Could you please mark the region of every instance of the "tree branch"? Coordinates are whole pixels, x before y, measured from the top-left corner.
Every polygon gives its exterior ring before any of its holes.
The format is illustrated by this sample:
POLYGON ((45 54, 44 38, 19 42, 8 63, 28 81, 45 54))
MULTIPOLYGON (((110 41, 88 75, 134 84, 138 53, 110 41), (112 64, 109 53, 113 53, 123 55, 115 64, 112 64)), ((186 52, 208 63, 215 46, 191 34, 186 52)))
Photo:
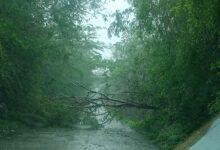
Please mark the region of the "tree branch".
POLYGON ((105 107, 113 107, 117 108, 126 107, 132 107, 142 109, 147 109, 156 110, 160 108, 158 107, 149 105, 145 103, 140 103, 132 102, 124 100, 121 100, 110 97, 106 94, 101 92, 92 90, 81 84, 77 82, 73 83, 73 84, 80 87, 84 89, 90 93, 97 94, 97 96, 92 95, 97 98, 92 98, 88 97, 88 96, 83 99, 89 102, 95 106, 98 107, 104 106, 105 107), (106 103, 103 102, 99 103, 96 101, 105 101, 106 103))

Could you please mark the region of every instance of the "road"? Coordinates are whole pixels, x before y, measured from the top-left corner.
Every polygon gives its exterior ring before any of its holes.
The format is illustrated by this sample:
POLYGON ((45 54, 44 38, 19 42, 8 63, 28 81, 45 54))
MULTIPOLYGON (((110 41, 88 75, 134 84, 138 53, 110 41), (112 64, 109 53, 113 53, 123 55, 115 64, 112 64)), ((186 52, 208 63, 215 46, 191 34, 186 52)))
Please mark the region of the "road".
POLYGON ((15 136, 8 139, 4 139, 0 140, 0 150, 152 150, 157 149, 142 136, 133 130, 117 121, 113 120, 111 123, 104 127, 99 129, 91 129, 84 126, 79 126, 79 128, 73 130, 69 129, 48 129, 38 130, 32 131, 34 130, 24 132, 21 134, 15 136))
POLYGON ((192 150, 220 150, 220 118, 218 119, 216 119, 212 125, 208 130, 206 134, 197 142, 189 149, 192 150))

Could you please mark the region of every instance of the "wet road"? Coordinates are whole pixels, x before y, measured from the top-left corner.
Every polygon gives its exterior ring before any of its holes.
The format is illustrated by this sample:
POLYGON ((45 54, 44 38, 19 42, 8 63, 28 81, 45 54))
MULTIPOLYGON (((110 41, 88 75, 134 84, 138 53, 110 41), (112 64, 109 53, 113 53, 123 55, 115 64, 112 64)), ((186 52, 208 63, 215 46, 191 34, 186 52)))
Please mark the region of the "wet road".
POLYGON ((212 125, 208 130, 206 134, 189 149, 192 150, 220 150, 220 118, 219 118, 215 120, 212 125))
POLYGON ((113 121, 103 128, 93 130, 85 127, 79 127, 75 130, 65 129, 47 129, 35 131, 28 131, 10 138, 11 139, 4 139, 0 140, 0 150, 153 150, 156 148, 140 135, 133 130, 117 121, 113 121))

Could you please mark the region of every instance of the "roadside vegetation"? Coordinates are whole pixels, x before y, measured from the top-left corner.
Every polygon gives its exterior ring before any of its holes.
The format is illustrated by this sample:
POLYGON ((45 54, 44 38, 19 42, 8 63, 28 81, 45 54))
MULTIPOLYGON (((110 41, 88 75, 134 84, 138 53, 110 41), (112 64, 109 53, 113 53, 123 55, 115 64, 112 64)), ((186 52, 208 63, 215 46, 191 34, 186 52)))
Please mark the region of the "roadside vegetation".
MULTIPOLYGON (((202 1, 189 0, 131 0, 132 9, 121 12, 117 12, 115 21, 109 29, 110 33, 123 36, 124 40, 115 45, 114 62, 109 62, 109 66, 111 75, 108 79, 111 86, 109 89, 109 93, 125 93, 120 97, 129 101, 134 101, 159 107, 158 109, 149 111, 143 115, 140 119, 133 122, 136 127, 147 133, 149 137, 155 141, 163 149, 171 149, 210 119, 216 115, 220 109, 220 97, 219 93, 220 85, 220 58, 219 40, 220 28, 219 16, 220 4, 218 0, 200 0, 202 1), (134 15, 134 19, 129 22, 128 15, 134 15)), ((126 116, 129 112, 122 109, 122 113, 126 116)))
POLYGON ((84 82, 89 86, 95 78, 92 72, 101 57, 95 53, 93 49, 98 49, 98 43, 93 41, 94 37, 94 28, 89 25, 84 23, 88 11, 92 12, 98 8, 96 1, 86 0, 61 1, 55 0, 45 0, 41 1, 37 0, 21 0, 11 1, 1 0, 0 3, 0 90, 0 135, 4 136, 15 132, 16 128, 23 126, 35 128, 37 127, 58 126, 64 127, 72 125, 78 121, 81 108, 74 101, 70 101, 61 98, 75 95, 79 95, 85 91, 73 86, 73 81, 80 81, 84 82))
POLYGON ((177 150, 184 150, 188 149, 199 140, 204 136, 213 123, 218 117, 219 119, 219 115, 217 115, 217 116, 213 118, 204 124, 199 128, 191 133, 188 137, 185 138, 183 142, 177 145, 174 149, 177 150))
MULTIPOLYGON (((85 114, 83 122, 92 122, 95 128, 100 127, 95 119, 88 116, 90 112, 93 116, 99 107, 105 107, 107 117, 116 115, 119 119, 125 119, 130 125, 148 137, 163 149, 172 149, 205 123, 220 112, 220 16, 220 0, 127 0, 132 7, 122 12, 117 10, 114 15, 115 19, 108 30, 109 36, 115 35, 122 37, 122 41, 112 46, 113 58, 109 60, 102 60, 101 55, 96 51, 106 48, 103 44, 97 42, 95 32, 97 28, 89 24, 88 16, 98 13, 102 0, 0 0, 0 136, 7 136, 15 133, 17 129, 24 127, 34 128, 47 127, 71 127, 80 121, 80 116, 85 114), (100 82, 101 91, 89 89, 100 82), (97 71, 101 74, 97 76, 93 71, 97 71)), ((106 16, 102 16, 106 21, 106 16)))

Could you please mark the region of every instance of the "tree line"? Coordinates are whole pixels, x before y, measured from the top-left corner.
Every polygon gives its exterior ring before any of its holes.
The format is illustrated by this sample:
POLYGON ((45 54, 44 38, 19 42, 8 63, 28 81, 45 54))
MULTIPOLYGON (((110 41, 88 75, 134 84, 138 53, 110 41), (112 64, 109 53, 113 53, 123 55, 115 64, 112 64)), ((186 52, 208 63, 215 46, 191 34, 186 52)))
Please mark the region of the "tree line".
POLYGON ((107 61, 111 74, 107 79, 111 86, 106 89, 111 92, 129 91, 129 93, 120 97, 132 100, 136 102, 145 103, 160 107, 159 111, 151 111, 147 113, 138 121, 134 121, 135 126, 147 132, 151 139, 157 142, 164 149, 171 149, 210 118, 219 113, 220 109, 220 82, 219 73, 220 65, 219 34, 220 29, 219 8, 220 4, 218 0, 130 0, 132 8, 122 12, 117 12, 115 16, 115 20, 109 29, 110 34, 122 35, 123 40, 115 45, 114 56, 114 61, 107 61), (135 16, 129 21, 128 16, 135 16))
POLYGON ((67 126, 77 122, 80 108, 71 109, 70 105, 75 105, 73 101, 69 101, 55 98, 59 97, 83 93, 82 89, 76 88, 72 85, 72 81, 84 81, 89 86, 95 78, 91 71, 97 66, 101 56, 95 53, 95 49, 99 49, 99 44, 94 42, 95 32, 95 28, 87 23, 87 15, 99 8, 99 1, 87 0, 0 0, 0 91, 0 129, 5 131, 15 124, 9 122, 16 121, 27 126, 35 127, 38 126, 67 126))
POLYGON ((141 115, 138 120, 129 120, 138 128, 149 133, 147 134, 164 149, 171 149, 211 117, 219 113, 220 109, 220 93, 219 89, 220 65, 219 37, 220 29, 219 15, 220 5, 219 0, 128 0, 132 7, 122 12, 118 11, 115 14, 115 20, 109 28, 109 35, 114 34, 122 37, 122 41, 114 45, 114 55, 112 60, 101 60, 100 55, 94 50, 103 48, 99 43, 94 41, 96 28, 88 24, 88 14, 96 12, 102 3, 98 0, 0 0, 0 131, 0 135, 5 134, 12 128, 20 124, 30 127, 61 126, 68 126, 78 122, 80 114, 88 106, 92 104, 96 107, 103 106, 123 110, 119 113, 126 119, 126 115, 123 111, 124 107, 150 108, 141 115), (103 92, 92 90, 87 87, 103 81, 105 85, 103 92), (98 68, 103 68, 108 71, 103 73, 103 77, 97 78, 93 71, 98 68), (76 81, 86 84, 80 87, 72 85, 76 81), (80 97, 88 93, 90 97, 86 96, 80 97))

